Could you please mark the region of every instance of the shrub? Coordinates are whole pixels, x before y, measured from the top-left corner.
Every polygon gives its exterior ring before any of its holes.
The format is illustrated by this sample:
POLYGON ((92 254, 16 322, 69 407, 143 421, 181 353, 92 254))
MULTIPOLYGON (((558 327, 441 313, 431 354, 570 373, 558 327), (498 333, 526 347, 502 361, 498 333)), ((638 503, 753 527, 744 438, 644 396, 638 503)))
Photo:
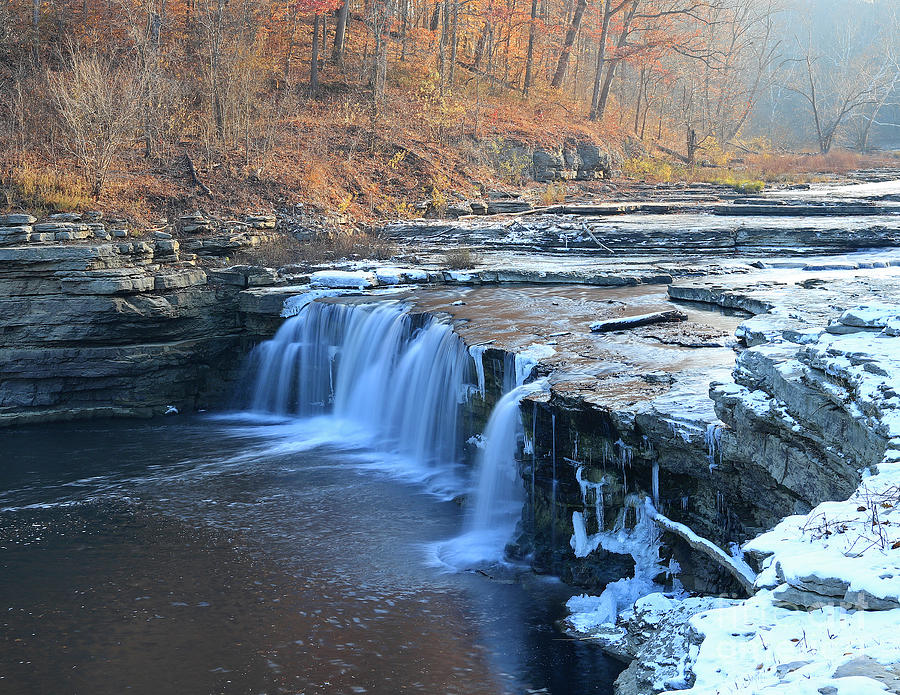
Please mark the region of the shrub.
POLYGON ((476 266, 479 258, 468 248, 458 248, 445 254, 445 262, 450 269, 470 269, 476 266))
POLYGON ((547 205, 557 202, 564 202, 568 188, 564 182, 550 182, 545 188, 541 195, 542 202, 547 205))
POLYGON ((50 73, 48 77, 51 92, 55 101, 60 120, 64 128, 69 150, 78 162, 95 198, 99 198, 115 157, 131 144, 137 122, 142 89, 138 76, 126 67, 116 65, 98 55, 85 53, 74 49, 69 53, 67 70, 60 73, 50 73))

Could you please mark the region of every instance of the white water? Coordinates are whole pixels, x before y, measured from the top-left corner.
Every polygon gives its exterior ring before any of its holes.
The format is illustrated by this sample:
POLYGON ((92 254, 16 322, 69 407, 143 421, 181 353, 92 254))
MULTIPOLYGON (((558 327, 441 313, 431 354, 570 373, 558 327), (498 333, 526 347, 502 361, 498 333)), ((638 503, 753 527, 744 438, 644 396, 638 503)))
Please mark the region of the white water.
POLYGON ((258 346, 251 356, 257 373, 250 408, 256 412, 295 416, 311 416, 330 412, 333 421, 350 424, 371 434, 380 449, 403 455, 429 467, 455 463, 459 460, 460 426, 460 407, 471 387, 473 363, 463 343, 448 324, 429 318, 419 327, 402 304, 382 301, 375 305, 312 302, 283 324, 273 339, 258 346))
POLYGON ((438 563, 457 569, 465 569, 503 560, 506 545, 512 538, 521 515, 525 499, 525 490, 517 469, 516 457, 523 434, 519 402, 527 395, 547 388, 546 380, 539 380, 528 384, 518 386, 503 396, 493 409, 483 435, 484 447, 480 450, 475 471, 474 488, 461 536, 436 545, 435 552, 438 563))
MULTIPOLYGON (((403 462, 386 457, 383 466, 392 470, 410 464, 441 472, 451 469, 460 459, 459 445, 469 437, 461 429, 461 406, 473 391, 484 397, 485 386, 483 348, 468 350, 449 325, 431 317, 414 320, 401 303, 380 301, 376 304, 361 305, 312 301, 285 322, 273 339, 258 346, 251 356, 257 375, 251 400, 254 413, 304 417, 302 423, 289 423, 289 431, 308 438, 310 427, 333 439, 359 442, 359 431, 369 434, 379 450, 401 455, 403 462)), ((542 353, 533 346, 522 356, 508 356, 504 368, 505 394, 494 408, 484 430, 471 485, 470 503, 461 536, 435 546, 439 563, 459 569, 503 560, 506 544, 512 539, 525 502, 525 489, 515 464, 523 433, 519 404, 526 395, 547 388, 546 379, 524 385, 542 353)))

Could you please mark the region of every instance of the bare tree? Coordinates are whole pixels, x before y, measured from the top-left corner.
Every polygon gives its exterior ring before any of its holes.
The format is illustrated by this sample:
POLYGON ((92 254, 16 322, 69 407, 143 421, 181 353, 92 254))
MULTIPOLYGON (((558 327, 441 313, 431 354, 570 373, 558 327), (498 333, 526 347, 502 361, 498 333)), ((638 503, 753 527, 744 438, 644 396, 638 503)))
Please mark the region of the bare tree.
POLYGON ((79 163, 96 199, 101 194, 115 157, 132 143, 138 121, 139 105, 143 87, 136 71, 129 65, 115 64, 95 54, 73 49, 68 53, 66 70, 48 74, 48 80, 70 151, 79 163))
POLYGON ((818 147, 822 154, 828 153, 851 117, 863 107, 877 105, 880 98, 896 79, 896 73, 888 61, 883 60, 881 34, 858 11, 851 16, 841 13, 830 26, 807 24, 804 39, 795 34, 796 54, 785 61, 787 66, 785 87, 799 96, 805 103, 811 118, 818 147))

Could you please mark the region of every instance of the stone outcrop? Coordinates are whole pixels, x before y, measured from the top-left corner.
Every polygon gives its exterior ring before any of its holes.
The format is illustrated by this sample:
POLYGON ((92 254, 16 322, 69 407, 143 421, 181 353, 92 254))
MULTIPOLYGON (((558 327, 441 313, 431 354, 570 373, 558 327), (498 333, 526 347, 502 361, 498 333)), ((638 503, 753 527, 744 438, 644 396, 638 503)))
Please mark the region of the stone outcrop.
POLYGON ((163 413, 171 406, 185 410, 222 402, 232 377, 255 336, 246 331, 237 308, 237 293, 249 283, 248 277, 264 277, 266 269, 248 269, 237 286, 180 259, 178 241, 156 237, 152 240, 111 243, 32 244, 0 247, 0 329, 4 338, 0 351, 0 425, 38 420, 163 413))
POLYGON ((586 139, 568 139, 562 144, 555 147, 535 147, 513 140, 492 143, 489 154, 497 169, 507 178, 529 178, 538 182, 548 182, 566 180, 576 180, 580 181, 611 178, 619 172, 623 161, 621 155, 586 139))
POLYGON ((532 155, 532 175, 535 181, 542 182, 565 180, 587 180, 603 178, 607 179, 617 174, 622 164, 621 156, 605 149, 592 142, 572 140, 555 149, 535 149, 532 155))

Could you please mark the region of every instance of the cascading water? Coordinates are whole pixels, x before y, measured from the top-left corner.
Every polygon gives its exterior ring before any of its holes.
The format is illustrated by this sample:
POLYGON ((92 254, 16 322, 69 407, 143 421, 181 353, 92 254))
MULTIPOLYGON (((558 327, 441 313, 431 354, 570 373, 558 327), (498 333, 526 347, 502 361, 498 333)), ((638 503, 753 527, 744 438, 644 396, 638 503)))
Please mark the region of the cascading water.
POLYGON ((483 435, 484 446, 480 452, 476 466, 472 498, 461 536, 438 544, 434 548, 438 563, 457 569, 464 569, 497 562, 503 559, 506 545, 512 539, 523 508, 525 492, 522 480, 518 475, 516 457, 521 439, 524 433, 521 422, 520 403, 525 396, 547 388, 547 381, 543 379, 531 383, 517 386, 503 396, 492 411, 483 435))
POLYGON ((459 430, 460 407, 472 385, 472 361, 463 343, 448 324, 428 318, 419 326, 403 304, 383 301, 375 305, 314 302, 284 323, 273 339, 258 346, 250 357, 257 373, 250 409, 280 415, 314 416, 330 411, 335 420, 363 428, 376 438, 380 447, 403 455, 429 466, 457 463, 461 434, 459 430))
MULTIPOLYGON (((433 469, 447 469, 459 461, 459 444, 467 438, 460 430, 460 407, 474 390, 484 396, 484 348, 468 351, 451 326, 433 318, 414 319, 402 303, 385 302, 357 305, 340 302, 312 302, 284 323, 273 339, 258 346, 250 357, 257 375, 252 394, 251 410, 263 413, 309 417, 329 414, 330 423, 349 423, 375 436, 378 446, 433 469)), ((505 393, 489 417, 474 474, 472 502, 465 519, 463 536, 439 545, 438 556, 442 564, 462 568, 501 560, 522 512, 525 490, 517 470, 516 457, 523 434, 519 405, 524 396, 546 388, 546 379, 523 385, 541 356, 553 353, 547 346, 531 346, 523 354, 506 356, 503 373, 505 393)))

